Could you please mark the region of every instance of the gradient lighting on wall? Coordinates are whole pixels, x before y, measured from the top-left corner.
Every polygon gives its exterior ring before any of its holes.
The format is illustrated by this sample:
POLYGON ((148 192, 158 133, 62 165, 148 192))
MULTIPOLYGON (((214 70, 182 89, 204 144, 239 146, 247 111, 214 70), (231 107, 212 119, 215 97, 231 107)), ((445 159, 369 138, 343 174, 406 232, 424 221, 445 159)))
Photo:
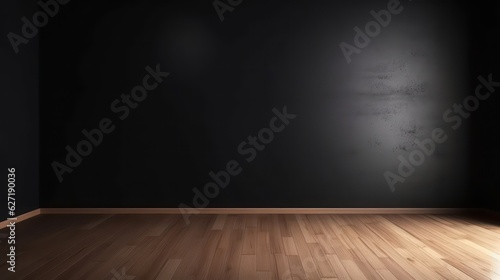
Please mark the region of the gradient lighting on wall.
MULTIPOLYGON (((400 163, 398 156, 402 156, 407 159, 412 151, 419 148, 415 143, 415 139, 422 140, 430 137, 434 128, 443 128, 448 134, 450 125, 445 123, 442 116, 444 111, 452 105, 449 101, 466 93, 466 77, 462 67, 457 68, 451 59, 448 41, 436 40, 440 36, 433 27, 436 23, 429 21, 427 25, 401 22, 384 31, 380 36, 373 38, 371 44, 352 60, 349 88, 354 131, 350 139, 351 149, 357 151, 353 166, 366 166, 363 170, 370 174, 360 178, 376 178, 377 174, 381 181, 385 181, 383 174, 387 169, 397 174, 397 168, 400 163)), ((464 170, 465 166, 464 155, 452 151, 460 150, 465 144, 464 138, 450 133, 446 144, 436 145, 436 152, 426 158, 423 164, 417 167, 415 174, 425 174, 425 176, 413 176, 397 187, 432 191, 432 186, 439 182, 444 174, 464 170)), ((452 52, 456 54, 466 50, 455 48, 452 52)))

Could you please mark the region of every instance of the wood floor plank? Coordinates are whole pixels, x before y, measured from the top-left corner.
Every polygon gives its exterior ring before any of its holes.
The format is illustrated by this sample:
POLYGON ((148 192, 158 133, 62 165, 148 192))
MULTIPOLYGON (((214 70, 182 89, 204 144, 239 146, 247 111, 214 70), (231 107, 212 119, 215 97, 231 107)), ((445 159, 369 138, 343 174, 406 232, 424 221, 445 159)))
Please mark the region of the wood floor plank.
MULTIPOLYGON (((82 226, 99 219, 102 215, 97 215, 90 217, 86 215, 82 217, 79 216, 72 219, 63 215, 54 215, 51 220, 48 215, 42 215, 22 223, 16 226, 16 238, 24 240, 22 246, 17 246, 17 252, 18 258, 22 258, 23 262, 17 262, 16 265, 17 270, 22 272, 17 275, 19 277, 27 270, 35 269, 44 264, 46 260, 59 253, 61 249, 70 246, 81 238, 84 239, 86 231, 81 229, 82 226), (50 247, 46 244, 57 244, 60 246, 54 246, 50 247), (72 235, 72 239, 65 238, 72 235)), ((0 272, 7 269, 7 262, 0 262, 0 272)), ((3 229, 5 234, 7 229, 3 229)), ((8 249, 5 246, 5 251, 8 249)))
POLYGON ((302 232, 304 240, 308 243, 312 243, 316 242, 316 239, 314 237, 314 235, 313 230, 308 221, 305 215, 295 215, 296 218, 298 222, 300 229, 302 232))
POLYGON ((227 216, 228 215, 217 215, 217 217, 212 227, 212 230, 222 230, 222 229, 224 226, 227 216))
POLYGON ((245 280, 255 280, 257 277, 256 260, 256 256, 254 255, 242 255, 241 258, 240 262, 239 277, 238 279, 245 280))
POLYGON ((243 253, 241 254, 248 255, 255 255, 256 251, 256 247, 257 237, 256 232, 257 232, 255 228, 246 228, 244 232, 243 245, 243 253))
POLYGON ((223 279, 224 271, 224 266, 227 261, 228 254, 228 249, 224 248, 217 248, 214 256, 212 262, 211 262, 209 271, 207 277, 207 279, 223 279))
POLYGON ((123 220, 105 225, 105 229, 109 234, 103 238, 96 231, 92 231, 86 234, 82 233, 83 238, 79 239, 79 242, 73 244, 67 247, 50 257, 44 258, 44 265, 40 266, 28 274, 21 274, 21 278, 31 279, 35 277, 44 277, 44 275, 50 275, 45 278, 48 279, 53 279, 74 264, 75 260, 78 260, 97 248, 98 248, 109 239, 115 236, 127 227, 123 220), (56 270, 55 266, 63 267, 65 270, 56 270))
POLYGON ((174 252, 177 253, 174 249, 182 238, 191 227, 187 227, 185 223, 183 223, 182 217, 177 217, 176 222, 174 222, 158 237, 160 241, 155 249, 148 257, 149 260, 154 260, 147 266, 147 270, 144 275, 143 275, 145 279, 154 279, 163 267, 164 264, 170 259, 181 259, 174 257, 174 252))
MULTIPOLYGON (((114 279, 203 279, 284 279, 288 280, 317 279, 438 279, 500 279, 500 223, 456 215, 244 215, 227 214, 223 215, 193 215, 188 226, 180 215, 40 215, 22 223, 16 229, 18 251, 15 278, 7 272, 7 262, 0 263, 0 279, 76 280, 81 279, 105 280, 114 279)), ((1 242, 0 249, 7 252, 7 242, 1 242)), ((1 229, 0 234, 5 234, 7 230, 1 229)))
POLYGON ((224 274, 221 279, 237 279, 238 275, 239 275, 240 261, 242 255, 243 249, 243 230, 237 229, 233 229, 231 236, 231 245, 229 249, 228 257, 227 261, 225 265, 224 274))
POLYGON ((287 256, 288 255, 298 255, 295 243, 293 238, 291 237, 283 237, 284 250, 287 256))
POLYGON ((277 270, 278 278, 279 280, 284 279, 291 278, 289 274, 290 274, 290 268, 287 256, 284 254, 274 254, 275 261, 277 270))
POLYGON ((345 279, 350 280, 351 278, 349 274, 342 263, 338 256, 333 254, 326 255, 326 256, 331 266, 335 272, 339 279, 345 279))
POLYGON ((269 239, 268 232, 263 232, 261 231, 257 233, 256 257, 256 266, 258 271, 271 271, 274 265, 274 258, 272 258, 270 247, 270 243, 269 239))
POLYGON ((346 269, 352 279, 361 280, 367 280, 368 278, 362 271, 354 260, 342 260, 342 263, 343 265, 346 269))
POLYGON ((334 271, 330 265, 326 256, 324 252, 321 248, 317 243, 307 243, 308 247, 315 262, 318 268, 320 276, 323 278, 336 278, 337 275, 336 275, 334 271))
POLYGON ((156 278, 158 280, 171 280, 176 271, 182 260, 178 259, 171 259, 167 261, 162 269, 156 278))
MULTIPOLYGON (((470 250, 471 247, 463 246, 456 240, 460 237, 444 230, 438 229, 427 223, 426 217, 420 217, 409 219, 405 216, 393 222, 400 223, 402 227, 410 227, 417 231, 422 240, 426 240, 426 244, 445 258, 444 260, 459 260, 459 263, 465 260, 460 267, 467 267, 483 275, 483 277, 489 277, 492 275, 497 275, 494 277, 500 277, 493 266, 491 268, 491 260, 487 261, 487 255, 477 251, 478 250, 470 250)), ((465 270, 454 265, 452 265, 464 273, 465 270)))
POLYGON ((271 251, 274 254, 281 254, 285 252, 284 249, 284 245, 283 243, 281 230, 279 226, 277 226, 279 223, 279 216, 277 215, 272 215, 271 220, 271 224, 269 230, 270 241, 271 251))
POLYGON ((302 263, 298 255, 296 256, 287 256, 290 268, 290 269, 289 273, 286 273, 284 279, 307 279, 306 273, 302 263))
POLYGON ((194 248, 200 248, 197 250, 189 250, 189 248, 184 248, 190 251, 183 260, 177 270, 172 279, 206 279, 214 256, 216 252, 217 244, 221 237, 221 231, 213 231, 209 230, 211 231, 207 231, 206 237, 202 238, 195 246, 194 248), (196 269, 192 268, 196 267, 196 269))
POLYGON ((218 245, 218 249, 219 248, 229 249, 231 246, 231 236, 233 231, 234 225, 236 218, 235 216, 227 216, 229 217, 225 218, 225 222, 222 228, 221 227, 222 234, 221 239, 218 245))
MULTIPOLYGON (((289 223, 297 250, 297 252, 303 268, 306 274, 307 278, 318 279, 320 278, 320 274, 316 264, 308 247, 307 243, 306 238, 302 233, 306 232, 301 229, 300 223, 296 217, 301 215, 295 215, 293 216, 287 217, 287 223, 289 223)), ((311 234, 310 240, 313 240, 312 234, 310 232, 307 234, 311 234)))

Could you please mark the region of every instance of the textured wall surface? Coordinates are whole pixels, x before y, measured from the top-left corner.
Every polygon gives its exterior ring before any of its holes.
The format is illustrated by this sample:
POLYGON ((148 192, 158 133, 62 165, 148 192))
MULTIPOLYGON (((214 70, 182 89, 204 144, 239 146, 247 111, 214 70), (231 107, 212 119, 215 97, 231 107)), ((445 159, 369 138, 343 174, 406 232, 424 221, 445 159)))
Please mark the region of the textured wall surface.
POLYGON ((212 180, 208 172, 224 170, 228 162, 235 159, 243 170, 209 203, 210 207, 467 207, 467 165, 468 125, 452 132, 442 118, 443 112, 468 94, 468 34, 464 19, 468 11, 445 1, 400 1, 404 9, 358 54, 354 54, 350 65, 338 45, 344 41, 352 44, 356 26, 362 27, 373 18, 369 11, 386 9, 388 1, 277 1, 245 1, 226 14, 222 22, 210 1, 124 1, 112 4, 100 1, 73 2, 44 29, 41 37, 42 113, 42 207, 176 207, 181 203, 193 205, 194 188, 201 189, 212 180), (80 131, 97 127, 100 120, 105 117, 113 119, 116 129, 59 183, 52 166, 53 162, 65 163, 67 145, 74 147, 84 138, 80 131), (435 152, 392 192, 384 176, 385 171, 397 172, 400 156, 407 157, 416 147, 414 140, 428 138, 435 127, 442 127, 448 134, 448 141, 437 146, 435 152), (158 65, 171 75, 122 121, 110 110, 110 103, 142 82, 146 66, 158 65), (237 150, 240 143, 267 126, 274 115, 272 109, 284 107, 297 116, 250 162, 237 150))

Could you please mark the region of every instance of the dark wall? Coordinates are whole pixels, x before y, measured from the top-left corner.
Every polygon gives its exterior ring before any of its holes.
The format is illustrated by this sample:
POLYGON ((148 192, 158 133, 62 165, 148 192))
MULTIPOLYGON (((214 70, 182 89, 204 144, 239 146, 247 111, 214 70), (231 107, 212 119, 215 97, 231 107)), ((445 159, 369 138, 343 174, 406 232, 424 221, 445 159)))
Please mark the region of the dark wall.
MULTIPOLYGON (((500 125, 498 121, 500 118, 500 100, 499 96, 500 90, 496 90, 487 101, 481 104, 480 110, 472 116, 473 128, 473 141, 471 147, 473 158, 472 173, 473 171, 473 180, 471 187, 476 195, 476 205, 493 210, 500 211, 500 182, 498 168, 498 164, 500 156, 500 149, 498 143, 498 139, 500 135, 500 125)), ((474 35, 471 39, 472 46, 471 50, 473 55, 473 70, 478 74, 487 75, 491 73, 494 81, 500 81, 500 53, 499 55, 500 43, 497 34, 500 27, 500 5, 497 3, 491 5, 489 9, 484 9, 474 6, 475 12, 481 20, 474 21, 474 35)))
POLYGON ((379 35, 348 64, 339 46, 343 41, 353 44, 355 26, 363 26, 372 19, 369 10, 387 9, 387 1, 279 1, 244 1, 231 12, 226 12, 222 23, 210 1, 71 1, 43 30, 41 40, 41 147, 41 203, 43 207, 176 207, 182 203, 193 207, 194 188, 201 189, 212 180, 208 173, 226 169, 227 163, 234 159, 242 169, 218 195, 210 199, 208 207, 469 207, 469 128, 467 123, 453 132, 442 118, 443 112, 469 94, 468 10, 454 1, 400 1, 404 8, 379 35), (447 133, 448 141, 435 147, 435 152, 404 181, 396 184, 393 193, 384 176, 385 171, 398 172, 399 156, 406 158, 416 149, 415 139, 425 140, 440 126, 447 133), (129 93, 148 73, 144 68, 157 66, 170 75, 125 117, 124 111, 112 112, 111 103, 129 93), (274 108, 282 112, 284 106, 296 117, 252 158, 245 143, 242 152, 237 149, 248 137, 267 127, 275 115, 274 108), (67 147, 74 150, 85 137, 81 131, 98 128, 102 119, 109 119, 113 131, 104 135, 94 134, 99 145, 80 160, 75 154, 67 159, 67 147))
POLYGON ((2 37, 0 44, 0 79, 2 87, 1 93, 2 99, 0 103, 0 142, 1 152, 0 157, 1 179, 2 185, 0 193, 1 208, 0 213, 0 220, 5 220, 7 216, 7 187, 8 169, 15 168, 16 183, 15 192, 16 208, 15 215, 17 216, 35 209, 39 208, 39 178, 38 174, 39 156, 39 115, 38 104, 39 100, 38 49, 38 37, 31 38, 26 44, 19 45, 19 52, 16 54, 7 36, 11 32, 21 36, 22 16, 32 16, 37 10, 36 1, 7 0, 2 2, 2 7, 0 14, 2 21, 0 26, 2 37))

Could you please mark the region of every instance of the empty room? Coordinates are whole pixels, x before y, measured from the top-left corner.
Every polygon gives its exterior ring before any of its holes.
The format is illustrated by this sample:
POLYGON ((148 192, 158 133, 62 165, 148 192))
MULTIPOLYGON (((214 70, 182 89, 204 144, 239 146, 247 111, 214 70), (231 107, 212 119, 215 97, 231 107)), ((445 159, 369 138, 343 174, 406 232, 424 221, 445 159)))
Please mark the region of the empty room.
POLYGON ((500 186, 499 182, 500 90, 500 4, 492 1, 410 0, 321 0, 299 1, 198 0, 186 1, 156 0, 4 0, 0 11, 1 43, 0 162, 3 176, 0 197, 0 279, 57 280, 135 280, 274 279, 279 280, 332 279, 500 279, 500 186))

